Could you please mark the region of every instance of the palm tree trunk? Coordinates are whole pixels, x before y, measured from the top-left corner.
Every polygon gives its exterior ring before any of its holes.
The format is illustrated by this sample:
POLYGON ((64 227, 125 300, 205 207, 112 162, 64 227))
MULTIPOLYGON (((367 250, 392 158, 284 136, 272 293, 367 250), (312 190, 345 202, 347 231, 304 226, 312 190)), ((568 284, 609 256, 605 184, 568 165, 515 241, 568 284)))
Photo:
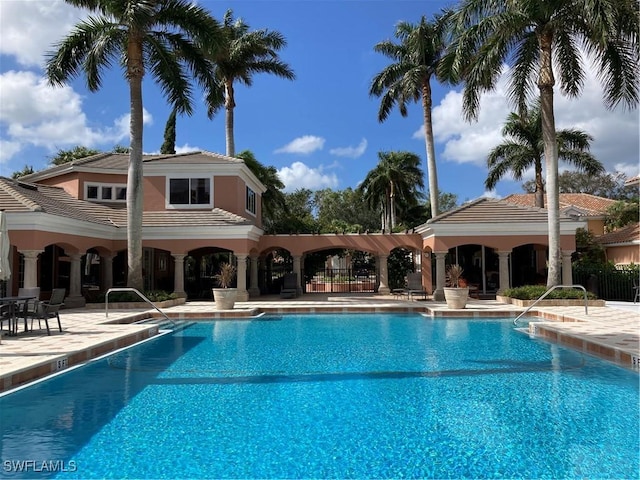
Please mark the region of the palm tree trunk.
POLYGON ((394 183, 392 180, 390 183, 390 219, 390 232, 396 225, 396 215, 395 196, 395 192, 394 183))
POLYGON ((432 120, 432 100, 430 83, 428 79, 423 83, 422 92, 422 97, 424 121, 426 149, 427 157, 427 169, 431 210, 431 217, 433 218, 439 214, 439 194, 437 176, 437 170, 435 154, 432 120))
POLYGON ((539 157, 535 161, 535 206, 540 208, 544 208, 544 184, 542 180, 542 163, 539 157))
POLYGON ((546 167, 546 186, 548 221, 549 261, 547 288, 560 284, 561 266, 560 236, 558 176, 558 150, 556 136, 553 99, 554 95, 553 88, 555 83, 552 66, 551 47, 553 38, 551 33, 544 33, 539 37, 541 58, 540 71, 538 82, 540 92, 542 125, 542 129, 546 167))
POLYGON ((235 104, 234 95, 233 82, 227 81, 225 85, 225 104, 226 116, 225 120, 226 146, 226 155, 232 157, 235 155, 234 130, 234 110, 235 104))
POLYGON ((144 288, 142 269, 142 227, 143 205, 143 164, 142 160, 143 144, 143 114, 142 91, 142 80, 144 72, 141 43, 132 38, 129 42, 128 49, 128 63, 127 70, 130 93, 130 156, 128 169, 127 190, 127 236, 128 264, 127 285, 140 290, 144 288))

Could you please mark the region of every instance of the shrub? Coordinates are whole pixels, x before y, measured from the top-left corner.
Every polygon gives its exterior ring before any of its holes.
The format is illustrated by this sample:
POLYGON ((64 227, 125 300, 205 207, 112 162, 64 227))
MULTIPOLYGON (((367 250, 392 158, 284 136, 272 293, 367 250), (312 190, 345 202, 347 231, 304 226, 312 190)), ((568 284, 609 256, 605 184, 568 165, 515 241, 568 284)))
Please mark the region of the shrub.
MULTIPOLYGON (((542 296, 548 289, 545 285, 527 285, 525 286, 517 287, 504 290, 502 295, 504 296, 521 300, 536 300, 542 296)), ((584 291, 577 289, 556 289, 544 298, 547 299, 584 299, 584 291)), ((598 298, 593 294, 587 291, 587 299, 594 299, 598 298)))
MULTIPOLYGON (((136 294, 132 292, 114 292, 109 295, 109 302, 112 303, 121 302, 119 303, 128 302, 144 302, 144 300, 136 294)), ((142 292, 147 298, 153 302, 158 302, 175 299, 179 297, 174 293, 171 293, 161 290, 142 292)), ((86 298, 88 303, 105 303, 105 292, 101 292, 100 294, 91 296, 91 298, 86 298)))

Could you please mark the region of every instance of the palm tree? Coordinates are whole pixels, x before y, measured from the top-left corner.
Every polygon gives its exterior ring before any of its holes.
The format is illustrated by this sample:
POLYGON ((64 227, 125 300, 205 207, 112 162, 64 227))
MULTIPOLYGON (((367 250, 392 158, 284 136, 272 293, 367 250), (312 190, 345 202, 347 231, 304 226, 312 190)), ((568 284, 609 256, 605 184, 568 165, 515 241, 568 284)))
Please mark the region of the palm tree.
MULTIPOLYGON (((489 172, 484 186, 490 191, 510 170, 514 179, 521 180, 524 172, 533 165, 535 173, 535 206, 544 208, 544 184, 542 174, 542 160, 544 156, 544 145, 542 131, 542 120, 540 107, 538 103, 529 111, 526 107, 521 116, 513 111, 508 117, 502 132, 508 139, 490 152, 487 161, 489 172)), ((559 159, 573 164, 580 170, 592 175, 599 175, 605 172, 603 165, 589 152, 590 142, 594 139, 585 132, 574 129, 564 129, 556 132, 559 159)))
POLYGON ((278 51, 286 46, 286 39, 278 32, 265 29, 250 31, 248 26, 241 18, 234 21, 232 10, 228 10, 225 14, 222 27, 223 33, 223 46, 210 53, 210 59, 214 62, 213 71, 215 82, 209 87, 207 96, 208 114, 210 119, 223 105, 226 111, 225 125, 226 135, 226 155, 235 156, 234 127, 234 109, 236 105, 235 100, 234 83, 238 81, 248 86, 252 85, 253 81, 252 76, 257 73, 270 73, 286 79, 294 79, 295 75, 291 68, 278 58, 278 51))
POLYGON ((432 101, 431 80, 437 73, 437 68, 445 49, 445 41, 450 13, 445 12, 435 16, 433 22, 429 23, 423 15, 418 25, 403 21, 397 24, 395 34, 399 44, 388 40, 376 44, 373 49, 391 59, 393 63, 385 68, 373 78, 369 95, 382 97, 377 119, 381 122, 386 120, 392 108, 397 104, 402 116, 407 117, 407 102, 422 102, 427 161, 427 168, 432 216, 437 216, 439 212, 437 172, 432 123, 432 101))
POLYGON ((148 70, 172 104, 180 113, 192 114, 190 81, 186 74, 188 68, 202 86, 210 81, 211 65, 202 54, 201 45, 212 51, 219 36, 219 26, 207 11, 186 0, 66 0, 69 4, 86 9, 97 14, 77 24, 68 36, 55 45, 56 50, 48 55, 46 66, 48 81, 53 85, 63 85, 83 72, 86 77, 88 89, 93 92, 100 89, 102 82, 102 71, 115 63, 122 67, 129 85, 130 103, 130 145, 127 190, 127 211, 128 285, 139 289, 143 288, 142 267, 142 225, 143 203, 142 178, 143 120, 142 80, 148 70))
POLYGON ((404 209, 408 209, 418 204, 422 196, 420 191, 424 186, 423 178, 424 174, 420 167, 421 160, 419 156, 413 153, 404 151, 378 152, 379 162, 375 168, 369 172, 359 188, 364 194, 364 198, 369 206, 374 209, 381 208, 382 229, 390 231, 396 226, 397 209, 400 204, 404 209))
POLYGON ((556 135, 553 96, 557 69, 561 93, 577 98, 582 89, 585 77, 583 51, 592 59, 604 88, 604 102, 611 109, 621 102, 635 108, 639 99, 639 71, 637 66, 640 59, 638 46, 639 26, 639 8, 637 0, 556 0, 543 2, 539 0, 511 0, 507 2, 497 2, 493 0, 463 0, 452 18, 453 40, 442 63, 440 72, 454 82, 464 82, 463 111, 468 120, 477 118, 480 95, 484 92, 494 90, 507 62, 509 79, 508 94, 510 100, 522 111, 530 98, 540 97, 545 162, 546 166, 549 242, 549 269, 547 285, 551 287, 560 283, 560 240, 558 176, 558 146, 556 135))

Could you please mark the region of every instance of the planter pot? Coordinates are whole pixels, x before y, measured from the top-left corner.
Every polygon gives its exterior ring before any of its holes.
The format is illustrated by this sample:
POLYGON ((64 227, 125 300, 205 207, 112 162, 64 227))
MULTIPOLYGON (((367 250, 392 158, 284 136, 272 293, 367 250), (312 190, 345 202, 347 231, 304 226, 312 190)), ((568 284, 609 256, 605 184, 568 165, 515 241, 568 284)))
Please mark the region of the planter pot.
POLYGON ((219 310, 233 310, 235 302, 237 298, 237 288, 212 288, 216 309, 219 310))
POLYGON ((458 288, 444 287, 444 293, 446 302, 449 309, 464 309, 466 305, 468 299, 469 287, 462 288, 458 288))

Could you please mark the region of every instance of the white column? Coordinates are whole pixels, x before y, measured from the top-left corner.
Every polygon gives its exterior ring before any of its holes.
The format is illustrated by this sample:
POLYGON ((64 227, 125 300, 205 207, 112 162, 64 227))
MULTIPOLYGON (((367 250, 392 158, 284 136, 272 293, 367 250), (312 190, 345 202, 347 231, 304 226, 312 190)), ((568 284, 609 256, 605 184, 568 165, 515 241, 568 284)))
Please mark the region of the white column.
POLYGON ((302 294, 301 281, 302 281, 301 276, 301 260, 302 256, 300 255, 294 255, 293 258, 293 271, 297 276, 297 283, 296 288, 297 292, 297 296, 300 296, 302 294))
POLYGON ((81 263, 82 255, 78 253, 69 254, 70 260, 69 294, 65 299, 65 305, 70 308, 75 308, 85 306, 86 301, 82 295, 81 288, 82 276, 81 263))
POLYGON ((561 252, 562 258, 562 285, 573 285, 571 256, 573 252, 564 250, 561 252))
POLYGON ((250 283, 248 291, 250 297, 255 297, 260 296, 260 291, 258 283, 258 277, 259 255, 250 255, 250 283))
POLYGON ((174 259, 174 292, 178 297, 182 298, 186 298, 186 293, 184 289, 184 259, 186 256, 186 254, 171 254, 174 259))
POLYGON ((447 252, 434 252, 436 259, 436 288, 433 293, 433 299, 436 301, 444 301, 444 289, 446 282, 446 273, 445 260, 447 252))
POLYGON ((102 287, 105 291, 113 286, 113 260, 115 257, 115 255, 101 255, 102 271, 102 287))
POLYGON ((24 279, 23 286, 26 288, 34 287, 38 287, 38 277, 37 272, 38 256, 45 251, 41 250, 19 250, 19 253, 23 254, 24 258, 24 279))
POLYGON ((247 254, 236 254, 237 264, 237 288, 238 292, 237 299, 239 301, 247 301, 249 296, 246 285, 247 261, 247 254))
POLYGON ((512 251, 498 251, 499 263, 499 288, 497 293, 500 294, 506 289, 510 288, 509 265, 509 256, 512 251))
POLYGON ((380 282, 378 288, 378 294, 388 295, 390 293, 390 289, 388 286, 388 267, 387 263, 388 255, 378 255, 377 258, 377 262, 379 265, 379 276, 380 282))

